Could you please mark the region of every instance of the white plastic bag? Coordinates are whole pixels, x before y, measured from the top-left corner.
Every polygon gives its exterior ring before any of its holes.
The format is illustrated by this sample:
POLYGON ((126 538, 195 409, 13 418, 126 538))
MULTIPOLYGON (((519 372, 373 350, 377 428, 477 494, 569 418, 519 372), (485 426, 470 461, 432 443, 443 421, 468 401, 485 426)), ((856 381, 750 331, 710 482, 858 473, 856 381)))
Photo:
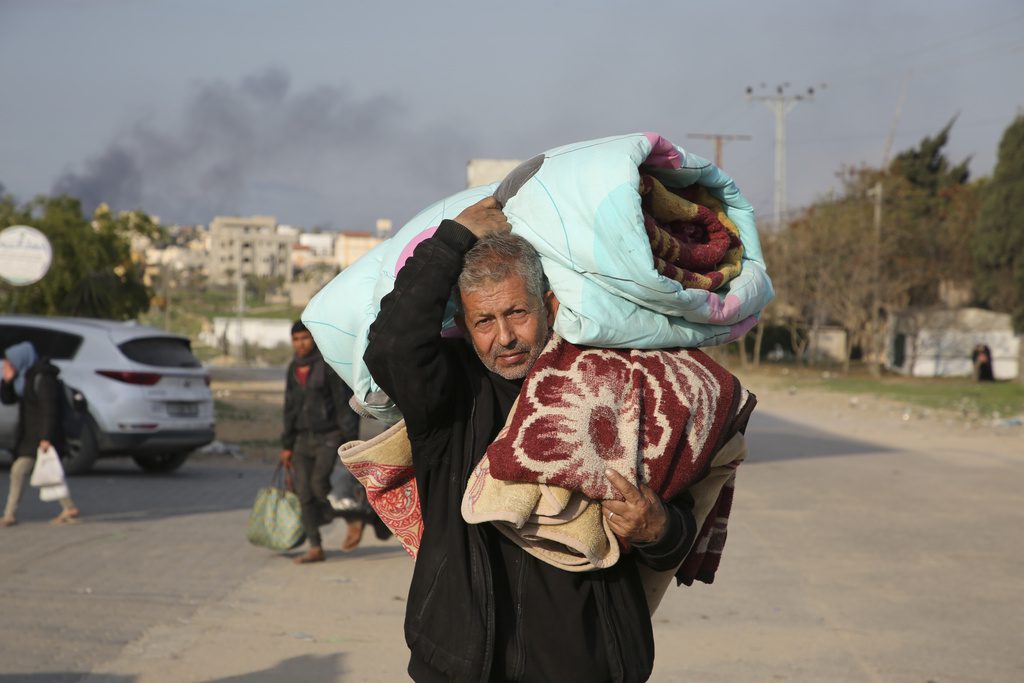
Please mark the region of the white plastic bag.
POLYGON ((36 460, 30 479, 30 485, 34 487, 43 487, 61 485, 65 483, 64 473, 57 451, 51 446, 44 450, 38 449, 36 460))
POLYGON ((65 483, 40 487, 40 500, 46 502, 54 501, 69 497, 70 493, 65 483))

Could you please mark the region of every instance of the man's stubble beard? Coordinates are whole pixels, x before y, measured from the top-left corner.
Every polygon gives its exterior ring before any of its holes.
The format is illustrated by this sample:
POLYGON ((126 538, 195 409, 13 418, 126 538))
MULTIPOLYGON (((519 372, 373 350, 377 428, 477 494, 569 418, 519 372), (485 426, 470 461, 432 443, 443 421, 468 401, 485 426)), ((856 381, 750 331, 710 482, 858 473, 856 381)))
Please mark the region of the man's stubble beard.
POLYGON ((480 360, 488 370, 508 380, 519 380, 525 378, 546 346, 551 337, 553 332, 552 328, 548 328, 543 341, 532 348, 518 342, 513 348, 503 347, 492 351, 490 355, 485 357, 470 340, 470 344, 480 360), (497 357, 500 355, 524 352, 528 354, 525 362, 513 368, 499 369, 497 365, 497 357))

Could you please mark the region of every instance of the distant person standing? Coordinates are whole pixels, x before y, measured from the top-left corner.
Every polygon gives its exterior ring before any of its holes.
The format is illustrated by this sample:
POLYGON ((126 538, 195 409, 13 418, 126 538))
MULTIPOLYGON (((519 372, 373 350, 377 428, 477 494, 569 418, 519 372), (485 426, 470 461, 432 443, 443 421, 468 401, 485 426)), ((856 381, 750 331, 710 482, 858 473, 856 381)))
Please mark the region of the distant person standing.
POLYGON ((972 361, 974 368, 974 376, 977 381, 994 381, 991 349, 988 345, 979 343, 975 347, 972 353, 972 361))
MULTIPOLYGON (((281 462, 292 466, 296 491, 300 501, 303 527, 309 543, 309 550, 294 561, 299 564, 325 561, 319 527, 329 523, 334 517, 334 510, 327 498, 331 488, 331 475, 338 458, 337 449, 341 444, 358 438, 359 418, 349 405, 352 392, 324 360, 307 328, 298 320, 291 329, 291 342, 295 355, 287 370, 281 462)), ((362 520, 349 521, 348 534, 341 549, 348 550, 355 548, 361 539, 364 524, 362 520)))
MULTIPOLYGON (((0 520, 0 528, 16 525, 16 512, 23 493, 25 484, 34 467, 37 451, 46 449, 57 440, 59 426, 59 384, 57 378, 59 371, 48 359, 39 357, 33 345, 26 341, 7 348, 4 352, 0 398, 3 404, 18 404, 18 419, 13 464, 11 468, 9 492, 3 516, 0 520)), ((79 510, 69 495, 59 500, 63 510, 52 523, 71 523, 79 516, 79 510)))

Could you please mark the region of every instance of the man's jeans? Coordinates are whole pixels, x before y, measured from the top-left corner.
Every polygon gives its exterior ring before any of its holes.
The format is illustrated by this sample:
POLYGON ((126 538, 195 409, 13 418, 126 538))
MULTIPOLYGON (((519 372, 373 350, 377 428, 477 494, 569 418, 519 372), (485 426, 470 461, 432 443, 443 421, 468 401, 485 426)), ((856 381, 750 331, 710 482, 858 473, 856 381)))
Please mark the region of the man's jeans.
POLYGON ((302 520, 304 531, 311 546, 321 546, 320 526, 330 523, 334 517, 334 511, 327 498, 331 490, 331 475, 335 465, 339 460, 337 450, 341 442, 340 432, 312 433, 300 433, 296 440, 292 458, 295 491, 300 501, 302 520))

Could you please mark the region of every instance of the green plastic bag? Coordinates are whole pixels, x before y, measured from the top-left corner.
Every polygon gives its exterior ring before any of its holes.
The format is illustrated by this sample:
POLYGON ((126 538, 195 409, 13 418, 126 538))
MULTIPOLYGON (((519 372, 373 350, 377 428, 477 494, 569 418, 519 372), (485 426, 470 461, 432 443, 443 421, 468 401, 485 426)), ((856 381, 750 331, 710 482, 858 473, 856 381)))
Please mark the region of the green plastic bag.
POLYGON ((292 491, 290 472, 286 472, 285 477, 287 488, 281 487, 280 476, 283 468, 279 465, 275 472, 270 485, 259 490, 249 517, 246 537, 250 543, 276 550, 283 551, 298 547, 305 539, 302 524, 299 498, 292 491))

